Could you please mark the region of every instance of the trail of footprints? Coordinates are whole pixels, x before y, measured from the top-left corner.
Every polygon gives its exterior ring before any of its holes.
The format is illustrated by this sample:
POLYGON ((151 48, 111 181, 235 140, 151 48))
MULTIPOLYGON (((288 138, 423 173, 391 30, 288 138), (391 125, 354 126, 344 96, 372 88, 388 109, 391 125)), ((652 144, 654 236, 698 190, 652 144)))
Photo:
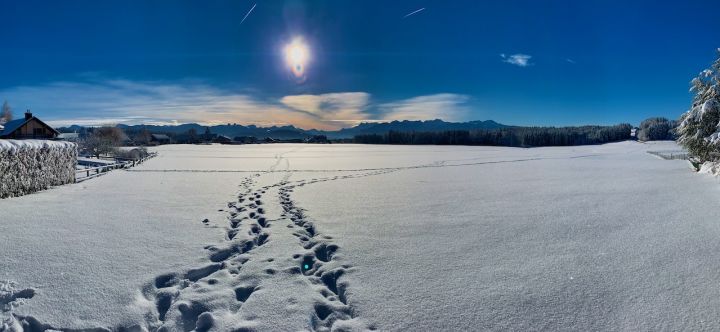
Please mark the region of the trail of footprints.
POLYGON ((338 278, 351 266, 345 265, 331 269, 323 269, 323 265, 331 261, 338 247, 328 241, 332 237, 319 235, 313 223, 308 220, 301 208, 297 207, 289 196, 295 186, 289 185, 285 181, 279 191, 282 206, 284 211, 282 216, 292 221, 286 226, 294 230, 293 235, 299 239, 302 247, 309 251, 305 253, 296 253, 292 257, 300 262, 299 271, 308 278, 313 284, 326 286, 320 289, 320 294, 329 300, 330 304, 316 304, 314 308, 316 316, 319 320, 315 322, 314 328, 324 327, 330 329, 335 320, 343 320, 353 318, 352 308, 348 305, 345 293, 347 285, 343 283, 338 283, 338 278), (336 304, 332 302, 339 302, 342 304, 336 304))
MULTIPOLYGON (((154 305, 153 317, 149 317, 148 324, 151 328, 160 331, 208 331, 214 326, 213 307, 228 307, 236 313, 257 289, 262 289, 262 284, 256 277, 240 275, 241 268, 252 258, 249 254, 271 241, 270 227, 288 227, 299 241, 298 252, 290 253, 296 265, 284 268, 279 272, 303 275, 327 301, 315 304, 311 328, 318 331, 329 331, 336 322, 355 318, 352 307, 348 304, 347 293, 348 283, 339 279, 351 266, 347 264, 331 264, 339 247, 331 242, 332 237, 321 235, 302 209, 290 197, 295 188, 319 182, 362 177, 389 173, 396 170, 380 170, 354 174, 296 181, 289 181, 291 173, 287 173, 277 184, 256 188, 256 179, 263 174, 257 173, 245 178, 241 183, 241 188, 236 201, 227 203, 228 222, 224 243, 204 247, 209 251, 209 264, 180 273, 170 273, 157 276, 154 281, 143 289, 143 296, 154 305), (264 196, 271 190, 278 193, 282 210, 280 219, 271 220, 266 217, 264 196), (227 290, 228 286, 234 289, 233 302, 229 306, 226 293, 220 294, 220 290, 227 290), (198 301, 198 293, 202 299, 198 301)), ((263 272, 270 277, 279 271, 272 268, 267 268, 263 272)), ((253 328, 243 328, 236 331, 251 331, 253 328)), ((271 257, 267 262, 273 262, 271 257)))
MULTIPOLYGON (((214 320, 211 310, 212 299, 205 301, 198 301, 195 293, 206 291, 202 288, 212 287, 220 282, 221 275, 213 279, 214 274, 237 275, 240 269, 249 259, 245 254, 267 242, 269 234, 263 230, 271 226, 264 216, 262 196, 266 190, 253 191, 254 178, 259 177, 259 173, 245 178, 241 183, 241 189, 237 201, 228 203, 227 208, 229 214, 225 242, 218 246, 212 245, 204 247, 210 252, 209 256, 210 264, 180 273, 171 273, 158 276, 151 285, 145 287, 143 294, 147 300, 153 301, 156 311, 155 316, 148 319, 149 327, 159 331, 208 331, 214 326, 214 320), (238 236, 244 231, 248 236, 238 236), (186 292, 190 296, 184 296, 186 292)), ((253 284, 234 288, 234 299, 237 303, 233 308, 236 312, 257 288, 253 284)), ((207 219, 202 222, 208 224, 207 219)))

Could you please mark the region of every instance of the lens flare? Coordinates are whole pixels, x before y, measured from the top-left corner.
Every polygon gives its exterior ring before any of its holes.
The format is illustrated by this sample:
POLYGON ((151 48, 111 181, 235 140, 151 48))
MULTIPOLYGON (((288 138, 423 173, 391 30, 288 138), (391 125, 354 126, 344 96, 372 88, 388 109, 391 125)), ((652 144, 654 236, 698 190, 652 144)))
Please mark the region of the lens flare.
POLYGON ((301 38, 295 38, 292 42, 285 46, 284 52, 286 62, 295 78, 299 80, 304 80, 306 76, 306 64, 308 63, 310 54, 307 46, 301 38))

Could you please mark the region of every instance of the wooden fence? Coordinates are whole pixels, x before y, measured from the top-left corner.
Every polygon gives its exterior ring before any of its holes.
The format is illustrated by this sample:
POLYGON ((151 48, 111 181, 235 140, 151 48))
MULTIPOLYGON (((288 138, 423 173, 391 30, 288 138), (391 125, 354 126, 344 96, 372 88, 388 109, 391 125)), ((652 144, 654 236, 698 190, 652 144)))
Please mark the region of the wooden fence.
POLYGON ((121 161, 111 164, 95 167, 80 169, 75 171, 75 182, 77 183, 97 177, 105 174, 112 170, 119 169, 125 169, 133 167, 140 164, 149 159, 156 156, 158 153, 150 153, 147 157, 136 160, 124 159, 118 158, 115 160, 121 160, 121 161))
POLYGON ((688 152, 684 151, 647 151, 648 154, 654 155, 660 158, 667 160, 688 160, 689 156, 688 152))

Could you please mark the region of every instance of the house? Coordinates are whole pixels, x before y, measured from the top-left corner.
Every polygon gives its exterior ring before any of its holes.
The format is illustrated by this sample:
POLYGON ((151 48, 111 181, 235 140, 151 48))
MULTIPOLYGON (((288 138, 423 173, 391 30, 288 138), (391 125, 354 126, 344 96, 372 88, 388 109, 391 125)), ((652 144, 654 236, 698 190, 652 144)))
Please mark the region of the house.
POLYGON ((151 134, 151 137, 150 142, 152 142, 154 144, 167 144, 171 143, 171 138, 168 136, 164 134, 151 134))
POLYGON ((213 140, 214 143, 220 143, 225 144, 232 143, 232 139, 229 138, 229 137, 222 135, 217 135, 213 140))
POLYGON ((0 138, 7 139, 55 139, 59 134, 59 132, 42 121, 33 115, 31 112, 27 111, 24 115, 24 118, 13 120, 4 124, 4 128, 0 133, 0 138))

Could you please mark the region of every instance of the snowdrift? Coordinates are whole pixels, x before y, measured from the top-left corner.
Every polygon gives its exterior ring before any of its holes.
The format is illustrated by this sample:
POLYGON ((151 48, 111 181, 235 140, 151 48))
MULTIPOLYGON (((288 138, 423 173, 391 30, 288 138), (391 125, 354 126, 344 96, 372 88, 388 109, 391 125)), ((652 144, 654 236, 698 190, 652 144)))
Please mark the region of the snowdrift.
POLYGON ((73 183, 75 179, 75 169, 77 161, 77 147, 75 143, 40 140, 0 140, 0 198, 19 196, 46 189, 52 186, 73 183))

